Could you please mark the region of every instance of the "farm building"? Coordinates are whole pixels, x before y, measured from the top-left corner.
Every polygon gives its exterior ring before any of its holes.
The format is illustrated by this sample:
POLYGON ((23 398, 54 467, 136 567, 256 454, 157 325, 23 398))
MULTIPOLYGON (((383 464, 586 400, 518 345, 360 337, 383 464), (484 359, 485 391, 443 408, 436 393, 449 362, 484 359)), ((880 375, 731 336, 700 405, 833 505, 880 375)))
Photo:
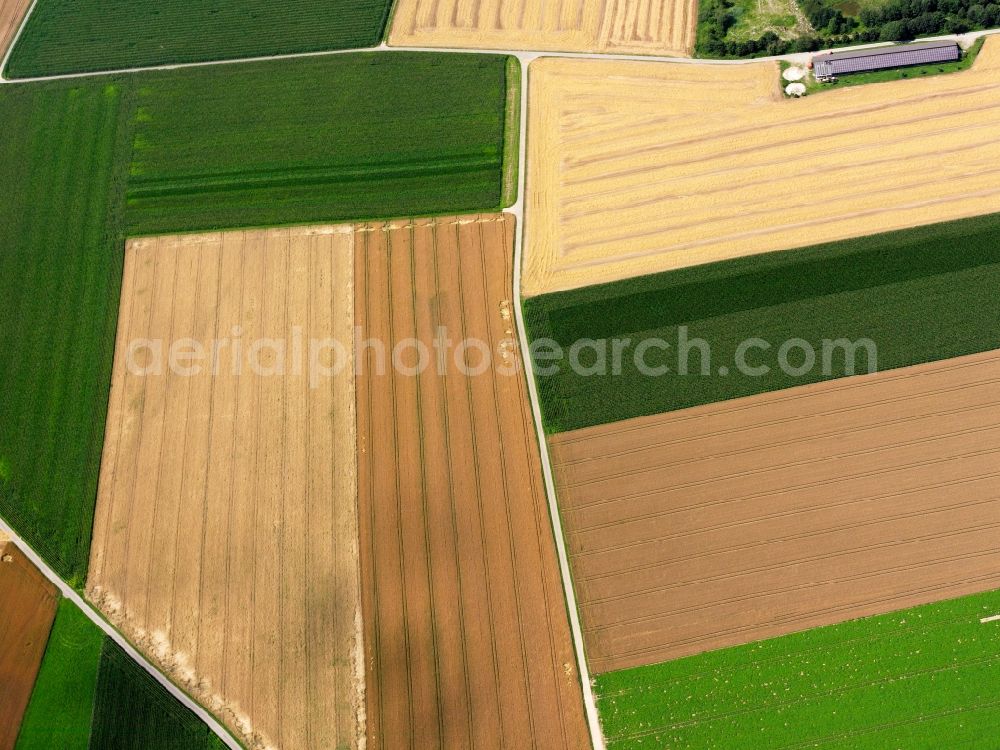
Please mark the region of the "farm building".
POLYGON ((959 45, 953 41, 936 41, 858 50, 823 55, 813 58, 816 79, 821 79, 844 74, 876 71, 890 68, 958 61, 961 55, 959 45))

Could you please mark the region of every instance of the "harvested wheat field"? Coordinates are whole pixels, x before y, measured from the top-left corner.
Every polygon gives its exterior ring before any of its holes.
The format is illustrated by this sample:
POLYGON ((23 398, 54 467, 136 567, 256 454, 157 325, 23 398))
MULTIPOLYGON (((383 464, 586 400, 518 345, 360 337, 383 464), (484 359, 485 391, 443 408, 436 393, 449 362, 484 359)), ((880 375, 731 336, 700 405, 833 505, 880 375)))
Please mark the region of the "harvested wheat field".
POLYGON ((1000 587, 1000 351, 987 353, 565 433, 551 439, 553 458, 590 661, 595 673, 660 662, 704 651, 1000 587))
POLYGON ((694 46, 698 0, 566 0, 557 3, 544 0, 400 0, 397 4, 389 38, 390 45, 482 49, 517 49, 553 51, 690 56, 694 46))
POLYGON ((0 60, 4 57, 18 32, 28 8, 31 4, 31 0, 0 0, 0 60))
POLYGON ((568 289, 746 255, 793 248, 995 212, 1000 199, 1000 40, 988 39, 973 68, 960 73, 834 90, 796 100, 782 98, 776 63, 723 66, 557 59, 538 60, 530 68, 527 236, 524 287, 526 296, 568 289))
POLYGON ((359 514, 365 627, 369 748, 582 748, 590 745, 575 661, 519 350, 513 342, 512 275, 514 220, 509 214, 365 225, 357 235, 356 320, 363 337, 386 342, 389 353, 402 342, 397 367, 380 368, 378 350, 366 349, 358 361, 359 514), (479 370, 481 350, 464 355, 457 346, 466 338, 477 338, 494 353, 493 365, 478 375, 463 374, 455 359, 479 370), (421 372, 416 344, 404 345, 409 338, 423 342, 429 355, 421 372))
POLYGON ((306 227, 131 240, 126 249, 122 302, 87 594, 126 635, 251 748, 325 748, 358 746, 363 727, 363 687, 356 501, 356 458, 353 375, 350 345, 339 359, 344 368, 338 375, 332 347, 313 348, 311 341, 353 340, 353 231, 351 227, 306 227), (167 358, 170 341, 188 351, 201 344, 207 357, 200 362, 179 354, 172 368, 167 358), (129 346, 143 341, 164 341, 162 357, 147 346, 129 346))
POLYGON ((57 590, 4 534, 0 532, 0 614, 3 622, 0 626, 0 750, 14 749, 24 713, 30 699, 55 614, 58 598, 57 590))

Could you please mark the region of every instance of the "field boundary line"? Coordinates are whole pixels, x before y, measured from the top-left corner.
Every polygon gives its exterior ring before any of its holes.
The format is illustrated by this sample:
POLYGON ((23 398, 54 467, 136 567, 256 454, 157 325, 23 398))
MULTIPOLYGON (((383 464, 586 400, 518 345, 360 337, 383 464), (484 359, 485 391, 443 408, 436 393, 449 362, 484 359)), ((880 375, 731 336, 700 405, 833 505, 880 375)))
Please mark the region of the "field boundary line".
POLYGON ((544 486, 556 549, 578 672, 593 750, 606 750, 606 743, 601 726, 591 677, 586 657, 578 604, 573 587, 568 554, 556 496, 553 468, 546 439, 526 324, 524 318, 522 290, 522 276, 525 235, 524 211, 527 176, 527 162, 529 63, 540 55, 536 53, 515 53, 521 68, 520 117, 518 163, 518 181, 517 200, 508 210, 516 219, 513 276, 513 295, 516 326, 543 473, 544 486))
POLYGON ((33 0, 26 11, 17 30, 11 39, 0 63, 0 84, 7 82, 4 73, 14 50, 27 25, 29 20, 38 4, 39 0, 33 0))
POLYGON ((169 680, 89 603, 55 573, 28 543, 0 516, 0 530, 12 539, 20 550, 38 569, 44 576, 56 586, 63 597, 73 602, 105 635, 113 640, 133 660, 184 706, 194 713, 232 750, 244 750, 243 746, 204 708, 169 680))
MULTIPOLYGON (((375 46, 354 49, 314 51, 207 61, 176 63, 116 69, 10 79, 3 76, 7 61, 38 0, 34 0, 22 26, 9 49, 0 72, 0 85, 74 79, 216 66, 313 58, 374 52, 401 53, 414 52, 511 56, 518 58, 522 64, 522 87, 526 87, 527 63, 539 57, 629 62, 671 63, 702 66, 740 66, 782 61, 805 65, 813 55, 834 49, 826 49, 813 53, 793 53, 787 55, 730 60, 633 54, 618 54, 583 52, 412 46, 390 46, 383 43, 375 46)), ((929 37, 921 41, 947 40, 971 44, 981 38, 1000 34, 1000 28, 973 32, 929 37)), ((887 42, 838 48, 834 51, 841 52, 890 46, 895 43, 887 42)), ((526 97, 522 96, 522 109, 526 102, 526 97)), ((524 124, 522 116, 522 134, 524 124)))

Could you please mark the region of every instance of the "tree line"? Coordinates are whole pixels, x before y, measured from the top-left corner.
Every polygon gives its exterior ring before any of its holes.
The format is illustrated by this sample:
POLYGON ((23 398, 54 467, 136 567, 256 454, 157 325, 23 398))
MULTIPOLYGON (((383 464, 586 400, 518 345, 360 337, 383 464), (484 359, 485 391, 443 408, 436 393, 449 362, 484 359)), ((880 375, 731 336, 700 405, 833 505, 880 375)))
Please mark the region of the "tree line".
POLYGON ((799 4, 816 33, 785 41, 770 31, 757 38, 739 41, 727 38, 730 30, 737 24, 736 0, 701 0, 696 48, 698 56, 717 58, 741 58, 816 51, 822 48, 874 42, 909 41, 921 36, 940 34, 961 34, 969 31, 1000 26, 1000 4, 969 0, 890 0, 882 6, 863 8, 857 17, 848 16, 820 0, 804 0, 799 4))

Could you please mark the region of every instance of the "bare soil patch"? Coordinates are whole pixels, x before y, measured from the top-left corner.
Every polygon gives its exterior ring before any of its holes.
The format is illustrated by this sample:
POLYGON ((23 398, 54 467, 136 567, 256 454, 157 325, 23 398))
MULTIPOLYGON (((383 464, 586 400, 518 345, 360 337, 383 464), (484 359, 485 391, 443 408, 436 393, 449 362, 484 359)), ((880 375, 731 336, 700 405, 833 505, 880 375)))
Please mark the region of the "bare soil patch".
POLYGON ((0 626, 0 749, 9 750, 15 746, 22 719, 28 704, 47 643, 58 600, 58 592, 54 585, 45 578, 15 545, 0 534, 0 612, 4 622, 0 626))
POLYGON ((321 226, 138 239, 129 242, 87 593, 116 626, 185 689, 223 721, 249 748, 357 748, 364 731, 357 535, 354 391, 352 365, 314 386, 308 364, 296 368, 295 338, 308 353, 310 339, 351 341, 353 326, 353 228, 321 226), (209 350, 212 341, 225 340, 214 367, 210 355, 196 374, 169 367, 169 346, 187 338, 209 350), (130 342, 163 341, 159 358, 147 348, 130 352, 130 342), (269 339, 284 345, 284 368, 269 339), (147 369, 159 360, 161 371, 147 369))
MULTIPOLYGON (((408 339, 424 342, 434 362, 416 377, 389 366, 380 372, 377 352, 365 351, 358 380, 359 502, 367 680, 368 739, 370 748, 584 748, 589 741, 524 377, 514 339, 511 304, 514 218, 506 214, 370 224, 357 229, 356 318, 362 337, 383 340, 391 349, 408 339), (438 364, 433 343, 443 325, 455 343, 475 336, 495 352, 494 367, 475 377, 462 373, 452 354, 438 364)), ((412 366, 417 360, 410 349, 401 361, 412 366)), ((467 357, 472 366, 480 361, 475 351, 467 357)))
POLYGON ((550 439, 590 662, 596 673, 617 670, 1000 587, 1000 353, 992 352, 566 433, 550 439))

